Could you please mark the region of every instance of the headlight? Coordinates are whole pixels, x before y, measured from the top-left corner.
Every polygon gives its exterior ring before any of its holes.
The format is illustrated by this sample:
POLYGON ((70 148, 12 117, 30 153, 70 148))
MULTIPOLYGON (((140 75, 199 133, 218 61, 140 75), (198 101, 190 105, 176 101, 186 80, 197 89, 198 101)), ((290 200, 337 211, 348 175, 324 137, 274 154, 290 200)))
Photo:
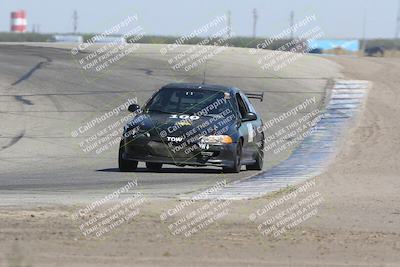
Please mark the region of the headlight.
POLYGON ((232 144, 233 142, 232 138, 230 136, 226 135, 212 135, 208 136, 203 136, 201 139, 202 142, 209 144, 219 145, 226 144, 232 144))

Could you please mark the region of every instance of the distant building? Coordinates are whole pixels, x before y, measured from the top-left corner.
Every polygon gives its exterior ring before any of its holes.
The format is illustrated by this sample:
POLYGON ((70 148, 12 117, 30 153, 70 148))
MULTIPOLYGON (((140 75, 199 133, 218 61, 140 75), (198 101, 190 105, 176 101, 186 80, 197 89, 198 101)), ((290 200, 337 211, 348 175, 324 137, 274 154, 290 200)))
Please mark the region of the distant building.
POLYGON ((321 50, 325 53, 335 53, 339 52, 350 53, 358 52, 360 49, 360 41, 358 40, 339 40, 335 39, 329 40, 322 39, 320 40, 312 40, 309 42, 309 46, 310 50, 316 49, 320 49, 321 50))
POLYGON ((54 35, 49 41, 53 42, 64 43, 83 43, 83 37, 79 35, 54 35))
POLYGON ((94 40, 94 43, 126 43, 126 39, 122 36, 105 36, 94 40))

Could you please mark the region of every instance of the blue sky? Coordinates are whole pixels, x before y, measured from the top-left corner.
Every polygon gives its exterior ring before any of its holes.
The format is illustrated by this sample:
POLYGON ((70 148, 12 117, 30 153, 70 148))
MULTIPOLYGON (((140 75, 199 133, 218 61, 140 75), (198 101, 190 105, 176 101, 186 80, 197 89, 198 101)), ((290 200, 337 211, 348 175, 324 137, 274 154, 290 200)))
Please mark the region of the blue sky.
POLYGON ((8 31, 10 22, 10 11, 18 9, 25 9, 28 14, 29 31, 33 23, 40 24, 41 32, 72 32, 72 14, 74 9, 78 9, 79 19, 78 31, 83 32, 101 32, 117 23, 129 15, 138 14, 140 24, 148 34, 167 35, 180 35, 189 33, 217 16, 224 15, 229 9, 232 14, 232 26, 236 34, 242 36, 252 36, 252 9, 257 8, 259 17, 257 35, 261 37, 265 37, 279 32, 288 27, 290 10, 294 10, 297 20, 307 15, 316 14, 318 19, 317 24, 323 29, 326 37, 335 38, 358 38, 362 36, 363 15, 365 10, 367 17, 366 38, 393 38, 395 33, 395 25, 399 0, 330 0, 291 0, 204 0, 200 1, 188 0, 139 0, 135 1, 129 0, 99 1, 91 0, 2 0, 0 6, 0 31, 8 31))

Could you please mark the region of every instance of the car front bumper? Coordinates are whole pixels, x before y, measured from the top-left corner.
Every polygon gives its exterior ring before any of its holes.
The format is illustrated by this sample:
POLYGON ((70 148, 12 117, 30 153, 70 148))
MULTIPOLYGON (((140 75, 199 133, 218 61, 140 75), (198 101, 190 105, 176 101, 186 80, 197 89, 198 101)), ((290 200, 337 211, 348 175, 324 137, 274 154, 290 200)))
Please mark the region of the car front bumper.
POLYGON ((200 149, 199 145, 194 145, 183 147, 179 145, 171 146, 161 140, 156 141, 146 137, 141 137, 129 138, 122 138, 121 145, 123 150, 122 154, 122 158, 126 160, 161 163, 182 166, 207 166, 228 167, 232 167, 234 163, 234 159, 236 151, 236 143, 221 145, 211 145, 206 149, 200 149))

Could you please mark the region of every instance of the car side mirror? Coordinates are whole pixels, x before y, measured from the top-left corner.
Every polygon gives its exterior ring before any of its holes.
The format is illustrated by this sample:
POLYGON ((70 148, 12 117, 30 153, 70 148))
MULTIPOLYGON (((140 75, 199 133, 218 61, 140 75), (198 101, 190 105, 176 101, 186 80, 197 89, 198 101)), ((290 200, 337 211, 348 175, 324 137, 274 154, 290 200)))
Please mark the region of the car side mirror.
POLYGON ((132 104, 128 107, 128 111, 133 112, 138 111, 136 110, 140 109, 140 106, 136 104, 132 104))
POLYGON ((257 116, 256 114, 252 112, 248 112, 242 119, 242 121, 252 121, 257 120, 257 116))

